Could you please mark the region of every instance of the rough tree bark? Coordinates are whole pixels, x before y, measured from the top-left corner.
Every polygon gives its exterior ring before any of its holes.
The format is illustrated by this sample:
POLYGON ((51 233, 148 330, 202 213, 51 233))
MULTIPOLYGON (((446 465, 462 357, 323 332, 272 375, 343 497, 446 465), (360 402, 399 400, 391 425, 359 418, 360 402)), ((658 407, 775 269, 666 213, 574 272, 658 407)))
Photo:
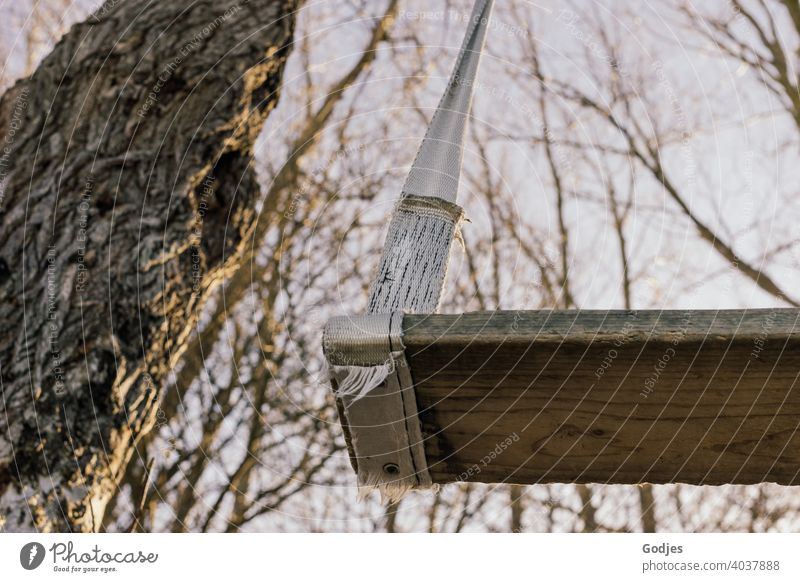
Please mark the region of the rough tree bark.
POLYGON ((110 0, 87 21, 72 28, 32 76, 18 83, 0 99, 0 390, 0 519, 5 530, 86 531, 96 529, 141 436, 153 425, 159 401, 158 388, 178 356, 211 286, 233 268, 256 223, 259 190, 251 165, 254 141, 276 101, 284 64, 290 49, 296 0, 110 0))

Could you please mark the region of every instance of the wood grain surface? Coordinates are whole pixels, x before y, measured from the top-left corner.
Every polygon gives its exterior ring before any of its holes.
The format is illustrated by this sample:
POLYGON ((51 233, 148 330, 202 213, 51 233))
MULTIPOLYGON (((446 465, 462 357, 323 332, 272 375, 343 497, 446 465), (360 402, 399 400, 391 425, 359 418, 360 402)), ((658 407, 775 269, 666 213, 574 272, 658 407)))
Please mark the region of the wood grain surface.
POLYGON ((404 322, 404 336, 426 439, 425 448, 432 477, 438 483, 457 481, 527 483, 567 482, 582 483, 672 483, 709 484, 774 482, 800 485, 800 329, 800 309, 727 311, 513 311, 441 315, 406 315, 404 322))

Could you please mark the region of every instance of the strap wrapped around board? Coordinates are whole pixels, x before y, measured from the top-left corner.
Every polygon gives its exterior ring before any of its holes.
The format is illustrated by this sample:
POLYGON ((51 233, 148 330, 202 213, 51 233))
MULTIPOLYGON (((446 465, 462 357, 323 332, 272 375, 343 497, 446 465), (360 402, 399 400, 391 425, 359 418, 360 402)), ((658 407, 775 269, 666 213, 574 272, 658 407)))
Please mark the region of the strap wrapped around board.
POLYGON ((323 346, 351 458, 362 493, 378 489, 386 499, 399 500, 408 490, 430 488, 432 484, 425 457, 423 436, 419 421, 412 374, 406 359, 402 338, 402 313, 433 313, 438 309, 453 241, 457 235, 464 211, 456 204, 462 162, 464 134, 471 108, 473 88, 493 2, 489 0, 476 0, 464 40, 447 87, 423 139, 392 217, 377 275, 372 286, 366 315, 333 318, 327 323, 323 337, 323 346))

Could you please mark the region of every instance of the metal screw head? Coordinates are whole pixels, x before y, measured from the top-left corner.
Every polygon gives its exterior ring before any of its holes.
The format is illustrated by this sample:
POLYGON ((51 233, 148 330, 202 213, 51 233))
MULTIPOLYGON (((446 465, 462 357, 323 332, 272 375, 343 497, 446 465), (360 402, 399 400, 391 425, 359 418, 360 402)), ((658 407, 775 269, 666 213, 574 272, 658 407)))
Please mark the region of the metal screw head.
POLYGON ((400 470, 399 466, 396 464, 392 463, 388 463, 383 466, 383 468, 384 472, 390 475, 395 475, 399 474, 400 470))

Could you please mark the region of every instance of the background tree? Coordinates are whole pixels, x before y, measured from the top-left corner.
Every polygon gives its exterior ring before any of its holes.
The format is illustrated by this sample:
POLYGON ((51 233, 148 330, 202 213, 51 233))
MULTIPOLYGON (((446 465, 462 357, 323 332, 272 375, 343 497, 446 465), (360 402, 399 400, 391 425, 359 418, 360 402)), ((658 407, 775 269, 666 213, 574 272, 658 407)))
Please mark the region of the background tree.
POLYGON ((6 529, 97 530, 139 441, 155 421, 160 386, 179 357, 205 297, 224 271, 235 265, 255 225, 259 189, 251 164, 254 144, 266 116, 276 105, 282 70, 292 42, 295 3, 285 0, 202 2, 106 2, 84 22, 73 26, 32 75, 7 90, 0 102, 0 129, 6 144, 0 215, 0 318, 4 323, 0 346, 3 404, 0 425, 0 493, 6 529))

